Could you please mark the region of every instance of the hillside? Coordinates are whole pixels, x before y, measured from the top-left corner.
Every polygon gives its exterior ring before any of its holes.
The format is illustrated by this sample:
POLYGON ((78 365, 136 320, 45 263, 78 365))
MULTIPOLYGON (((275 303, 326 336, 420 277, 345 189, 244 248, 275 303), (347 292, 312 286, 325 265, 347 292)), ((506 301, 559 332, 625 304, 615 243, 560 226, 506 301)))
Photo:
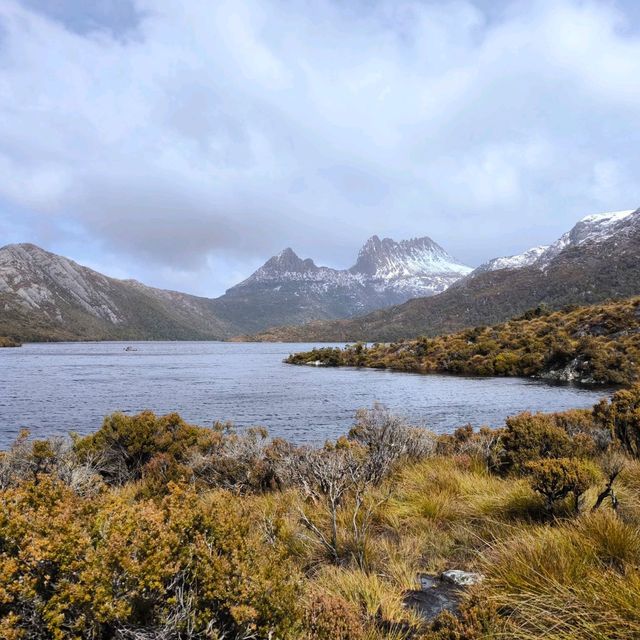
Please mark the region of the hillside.
POLYGON ((479 327, 433 338, 424 337, 413 340, 368 346, 361 343, 343 348, 322 348, 290 356, 286 361, 292 364, 313 364, 317 366, 356 366, 426 373, 436 372, 475 375, 533 376, 550 379, 588 383, 629 384, 640 380, 640 297, 630 300, 552 312, 539 308, 520 317, 492 327, 479 327))
POLYGON ((132 280, 119 280, 110 278, 65 258, 46 251, 34 245, 8 245, 0 250, 0 334, 26 341, 57 340, 83 340, 186 339, 222 339, 233 334, 232 328, 214 315, 211 300, 185 294, 148 287, 132 280))
POLYGON ((588 216, 550 247, 528 252, 530 258, 524 260, 513 257, 494 268, 484 265, 439 295, 411 300, 406 303, 348 320, 310 323, 301 327, 277 327, 252 337, 257 340, 292 342, 327 341, 389 341, 421 335, 432 336, 482 324, 501 322, 543 304, 555 309, 570 304, 590 304, 617 298, 624 298, 640 294, 640 210, 623 215, 588 216), (609 224, 601 224, 606 219, 609 224))
POLYGON ((146 286, 133 280, 119 280, 109 277, 31 244, 10 245, 0 248, 0 333, 24 341, 59 340, 155 339, 176 340, 220 340, 242 333, 262 331, 275 324, 299 324, 310 320, 344 318, 405 301, 412 297, 432 295, 443 290, 470 272, 470 268, 458 263, 428 237, 399 242, 374 236, 363 247, 352 269, 339 270, 318 266, 310 259, 302 260, 289 248, 270 259, 251 276, 215 300, 146 286))

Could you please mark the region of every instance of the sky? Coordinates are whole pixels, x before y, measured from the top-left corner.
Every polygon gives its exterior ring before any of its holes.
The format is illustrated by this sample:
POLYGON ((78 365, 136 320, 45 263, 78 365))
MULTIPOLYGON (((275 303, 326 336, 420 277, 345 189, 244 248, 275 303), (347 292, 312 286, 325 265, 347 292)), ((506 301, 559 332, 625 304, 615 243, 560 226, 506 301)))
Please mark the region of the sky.
POLYGON ((320 264, 341 268, 352 266, 361 245, 373 234, 401 239, 427 235, 469 266, 553 241, 586 214, 640 207, 640 2, 633 0, 161 0, 0 0, 0 245, 30 241, 111 275, 207 296, 218 296, 286 246, 320 264))

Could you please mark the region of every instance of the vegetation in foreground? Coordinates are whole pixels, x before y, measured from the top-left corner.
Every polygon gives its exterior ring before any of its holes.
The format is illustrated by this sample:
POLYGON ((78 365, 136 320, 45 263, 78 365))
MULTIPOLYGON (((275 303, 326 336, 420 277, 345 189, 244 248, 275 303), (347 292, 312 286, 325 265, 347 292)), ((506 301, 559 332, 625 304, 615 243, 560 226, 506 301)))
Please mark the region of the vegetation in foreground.
POLYGON ((553 312, 541 307, 520 317, 492 327, 480 327, 442 336, 368 346, 361 343, 342 349, 327 347, 291 355, 286 361, 292 364, 320 364, 326 366, 353 366, 383 368, 423 373, 437 372, 476 375, 517 376, 538 376, 567 381, 576 380, 588 383, 629 384, 640 379, 640 298, 585 307, 571 308, 553 312))
POLYGON ((456 640, 486 638, 632 639, 640 636, 640 385, 619 391, 593 408, 556 414, 517 414, 498 430, 464 428, 443 437, 412 427, 379 406, 359 412, 349 435, 319 448, 297 447, 254 429, 239 434, 227 424, 204 428, 187 424, 177 415, 111 415, 92 436, 34 441, 25 433, 0 458, 0 637, 8 639, 267 639, 456 640), (435 574, 450 568, 477 570, 486 578, 463 593, 457 614, 444 612, 430 621, 406 604, 422 573, 435 574))
POLYGON ((10 337, 4 336, 0 336, 0 348, 7 347, 18 347, 22 346, 20 342, 10 337))

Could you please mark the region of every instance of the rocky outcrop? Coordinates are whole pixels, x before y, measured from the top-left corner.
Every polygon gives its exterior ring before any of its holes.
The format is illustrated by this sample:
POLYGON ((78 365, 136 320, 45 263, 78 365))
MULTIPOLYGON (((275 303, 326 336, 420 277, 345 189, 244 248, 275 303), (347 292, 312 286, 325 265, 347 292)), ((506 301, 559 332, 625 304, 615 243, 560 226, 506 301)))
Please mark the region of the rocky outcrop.
POLYGON ((405 604, 414 610, 426 620, 432 620, 444 611, 455 613, 466 588, 480 583, 485 578, 482 574, 457 570, 448 570, 437 576, 422 574, 418 576, 421 588, 407 592, 405 596, 405 604))

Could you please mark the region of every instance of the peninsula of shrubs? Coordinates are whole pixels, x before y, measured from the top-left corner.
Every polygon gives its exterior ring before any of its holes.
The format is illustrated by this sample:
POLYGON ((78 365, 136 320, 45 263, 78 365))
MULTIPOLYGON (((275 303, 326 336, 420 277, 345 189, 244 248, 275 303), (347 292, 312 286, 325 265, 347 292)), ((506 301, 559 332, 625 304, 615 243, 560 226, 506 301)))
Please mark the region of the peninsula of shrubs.
POLYGON ((381 406, 357 412, 350 434, 319 447, 302 447, 270 437, 260 428, 238 432, 228 423, 207 428, 186 424, 178 415, 112 414, 93 436, 32 440, 25 431, 0 458, 0 635, 3 639, 170 640, 196 639, 325 640, 473 640, 483 638, 631 639, 640 637, 640 385, 621 390, 589 410, 512 416, 500 430, 461 428, 448 436, 413 427, 381 406), (457 593, 458 607, 433 618, 414 605, 421 575, 436 575, 447 569, 473 570, 485 578, 457 593))
POLYGON ((478 327, 432 338, 424 337, 387 344, 356 344, 342 348, 326 347, 292 355, 285 361, 292 364, 312 364, 326 366, 348 366, 382 368, 421 373, 446 373, 487 376, 533 376, 568 381, 608 384, 629 384, 640 380, 640 298, 584 307, 571 307, 555 312, 540 307, 510 321, 490 327, 478 327))
POLYGON ((2 336, 0 336, 0 348, 7 347, 18 347, 22 346, 20 342, 10 337, 2 336))

